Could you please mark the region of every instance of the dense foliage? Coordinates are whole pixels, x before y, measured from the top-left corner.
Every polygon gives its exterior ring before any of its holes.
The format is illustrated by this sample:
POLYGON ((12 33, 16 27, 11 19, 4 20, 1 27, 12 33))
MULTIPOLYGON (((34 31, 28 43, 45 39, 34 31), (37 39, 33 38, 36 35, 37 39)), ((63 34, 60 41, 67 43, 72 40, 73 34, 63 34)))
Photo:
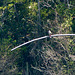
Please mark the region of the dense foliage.
POLYGON ((52 34, 62 34, 75 33, 75 0, 0 0, 0 75, 39 75, 74 75, 75 73, 75 37, 71 36, 49 38, 37 41, 34 42, 21 47, 11 52, 11 49, 23 43, 33 39, 36 38, 43 36, 48 35, 48 30, 52 30, 52 34))

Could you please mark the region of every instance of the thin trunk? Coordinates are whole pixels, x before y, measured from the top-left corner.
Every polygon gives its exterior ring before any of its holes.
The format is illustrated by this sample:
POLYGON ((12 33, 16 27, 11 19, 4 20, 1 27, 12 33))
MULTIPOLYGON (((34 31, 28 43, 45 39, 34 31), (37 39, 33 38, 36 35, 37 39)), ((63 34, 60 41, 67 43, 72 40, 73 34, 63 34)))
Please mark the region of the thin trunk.
MULTIPOLYGON (((42 36, 41 35, 41 27, 40 24, 41 26, 41 22, 40 11, 40 4, 39 0, 38 1, 38 37, 42 36)), ((38 41, 38 48, 40 48, 40 43, 42 42, 38 41)))
POLYGON ((67 0, 67 3, 69 9, 69 0, 67 0))
POLYGON ((38 1, 38 20, 39 24, 41 24, 41 20, 40 13, 40 4, 39 0, 38 1))
POLYGON ((28 66, 28 62, 26 62, 26 75, 29 75, 28 66))
POLYGON ((55 8, 55 21, 58 25, 58 14, 55 8))
POLYGON ((41 25, 40 27, 41 23, 41 19, 40 10, 40 4, 39 0, 38 1, 38 36, 42 35, 41 34, 41 25))

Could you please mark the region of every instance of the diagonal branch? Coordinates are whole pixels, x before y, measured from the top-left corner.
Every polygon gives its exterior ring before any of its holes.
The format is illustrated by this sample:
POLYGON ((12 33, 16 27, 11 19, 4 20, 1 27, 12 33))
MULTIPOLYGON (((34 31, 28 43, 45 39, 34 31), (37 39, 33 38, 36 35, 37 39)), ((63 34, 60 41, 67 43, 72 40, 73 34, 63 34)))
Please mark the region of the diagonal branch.
MULTIPOLYGON (((35 41, 40 40, 46 38, 48 38, 49 36, 42 36, 44 37, 37 38, 24 43, 10 50, 12 51, 22 46, 35 41)), ((50 38, 52 37, 63 36, 75 36, 75 34, 57 34, 53 35, 51 35, 50 34, 50 38)))

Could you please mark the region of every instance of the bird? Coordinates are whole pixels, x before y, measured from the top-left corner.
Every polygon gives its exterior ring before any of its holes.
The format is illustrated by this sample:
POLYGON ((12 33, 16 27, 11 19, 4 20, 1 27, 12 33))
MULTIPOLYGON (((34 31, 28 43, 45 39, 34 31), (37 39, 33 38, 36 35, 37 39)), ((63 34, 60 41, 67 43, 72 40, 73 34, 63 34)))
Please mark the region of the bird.
POLYGON ((49 29, 48 33, 50 38, 51 38, 51 35, 52 33, 49 29))

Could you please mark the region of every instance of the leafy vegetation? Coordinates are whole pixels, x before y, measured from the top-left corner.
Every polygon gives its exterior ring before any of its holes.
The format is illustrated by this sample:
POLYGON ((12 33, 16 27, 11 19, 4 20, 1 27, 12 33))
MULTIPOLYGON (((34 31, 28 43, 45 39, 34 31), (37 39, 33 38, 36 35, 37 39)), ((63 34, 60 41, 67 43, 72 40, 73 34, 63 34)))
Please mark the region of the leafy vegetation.
POLYGON ((61 34, 75 33, 75 1, 73 0, 1 0, 0 3, 0 75, 39 75, 74 75, 75 73, 75 37, 72 36, 60 37, 49 38, 38 41, 33 42, 17 49, 11 52, 11 49, 23 43, 33 39, 36 38, 43 36, 48 35, 48 30, 52 30, 52 34, 61 34))

